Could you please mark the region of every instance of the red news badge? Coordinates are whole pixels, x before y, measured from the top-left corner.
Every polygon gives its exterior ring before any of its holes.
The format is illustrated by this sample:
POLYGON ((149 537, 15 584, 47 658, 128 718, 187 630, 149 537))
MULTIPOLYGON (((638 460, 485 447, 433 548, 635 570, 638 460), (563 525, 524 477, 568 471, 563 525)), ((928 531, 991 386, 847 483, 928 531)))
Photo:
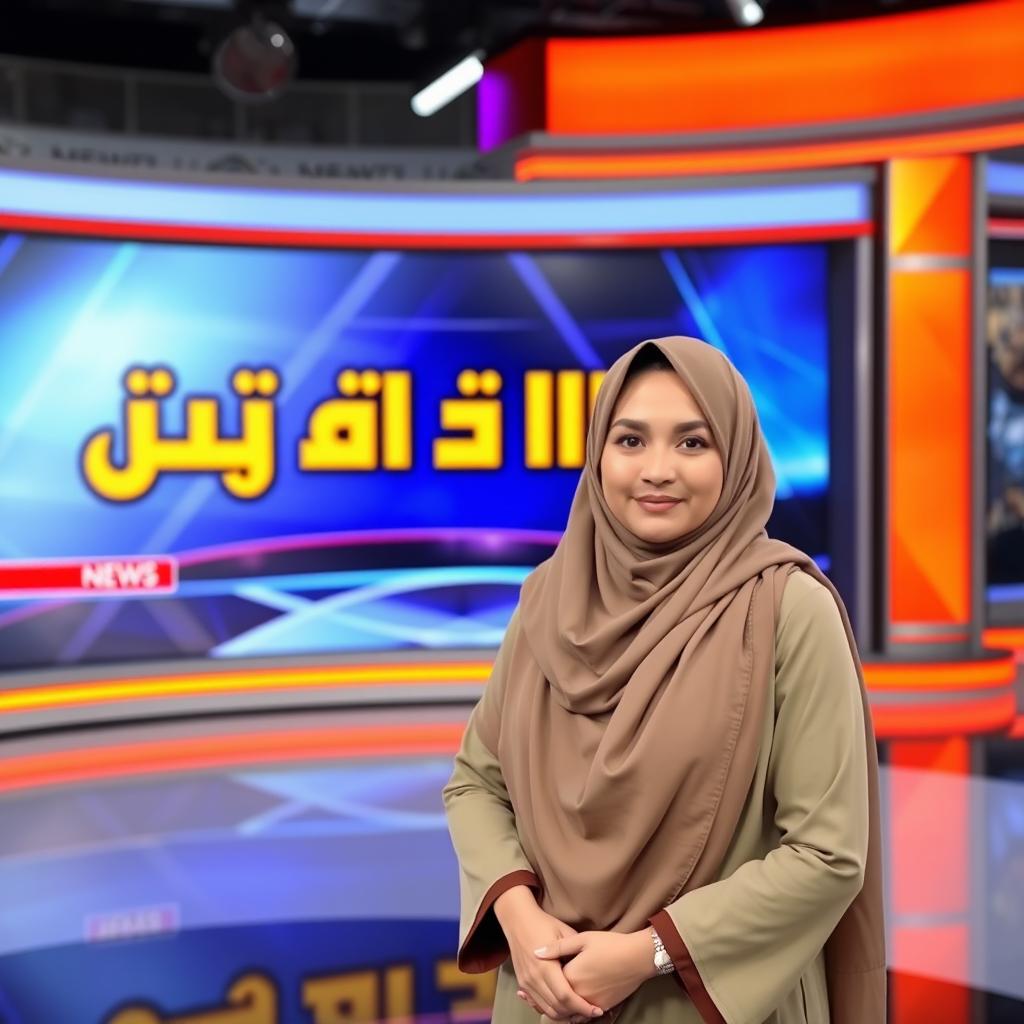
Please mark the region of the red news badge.
POLYGON ((0 561, 0 599, 97 596, 118 596, 174 593, 178 588, 177 560, 169 556, 105 556, 96 558, 48 559, 33 561, 0 561))

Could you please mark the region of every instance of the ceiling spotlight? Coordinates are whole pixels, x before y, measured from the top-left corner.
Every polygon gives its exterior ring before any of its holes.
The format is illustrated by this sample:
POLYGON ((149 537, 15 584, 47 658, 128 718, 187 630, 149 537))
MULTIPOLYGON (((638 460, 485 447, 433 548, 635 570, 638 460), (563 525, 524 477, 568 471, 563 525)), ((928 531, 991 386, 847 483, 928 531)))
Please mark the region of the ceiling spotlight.
POLYGON ((430 116, 477 83, 482 78, 484 71, 482 60, 483 50, 477 50, 446 71, 412 97, 411 104, 413 111, 417 114, 424 117, 430 116))
POLYGON ((281 26, 256 11, 248 23, 238 26, 228 34, 215 51, 212 60, 212 69, 215 80, 222 91, 232 99, 253 102, 267 101, 280 94, 294 76, 297 62, 293 43, 281 26))
POLYGON ((757 0, 724 0, 729 12, 737 24, 748 27, 755 25, 762 21, 764 17, 764 12, 757 0))
POLYGON ((409 23, 399 30, 398 37, 401 44, 405 49, 416 51, 424 50, 429 42, 429 36, 425 24, 420 20, 414 20, 409 23))

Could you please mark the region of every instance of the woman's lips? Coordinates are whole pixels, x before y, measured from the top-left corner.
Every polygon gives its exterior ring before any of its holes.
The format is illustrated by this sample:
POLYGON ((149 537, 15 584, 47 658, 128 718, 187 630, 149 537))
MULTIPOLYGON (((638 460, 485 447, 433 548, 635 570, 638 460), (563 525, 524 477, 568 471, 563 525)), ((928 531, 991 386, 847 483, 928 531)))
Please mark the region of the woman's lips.
POLYGON ((660 500, 648 499, 637 499, 639 505, 646 511, 652 513, 664 513, 673 509, 680 503, 680 500, 670 500, 664 499, 660 500))

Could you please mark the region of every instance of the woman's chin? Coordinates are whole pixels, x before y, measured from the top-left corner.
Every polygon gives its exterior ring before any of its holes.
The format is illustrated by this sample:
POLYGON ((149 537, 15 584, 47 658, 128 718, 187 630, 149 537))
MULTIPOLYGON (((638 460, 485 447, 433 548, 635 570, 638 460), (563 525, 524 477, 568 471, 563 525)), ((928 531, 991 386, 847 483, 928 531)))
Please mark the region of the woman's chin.
POLYGON ((690 530, 689 524, 685 522, 678 523, 669 521, 652 523, 647 518, 634 520, 629 529, 640 539, 648 543, 666 543, 680 538, 690 530))

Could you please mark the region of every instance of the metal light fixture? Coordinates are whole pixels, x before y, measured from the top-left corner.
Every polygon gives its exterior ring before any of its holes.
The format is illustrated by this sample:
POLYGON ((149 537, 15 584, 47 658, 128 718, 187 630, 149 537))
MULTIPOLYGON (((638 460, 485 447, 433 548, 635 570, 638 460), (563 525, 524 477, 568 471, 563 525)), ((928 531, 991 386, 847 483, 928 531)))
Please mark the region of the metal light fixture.
POLYGON ((731 15, 738 25, 750 27, 761 22, 764 17, 764 10, 756 0, 724 0, 731 15))
POLYGON ((239 25, 229 33, 215 50, 212 60, 212 73, 219 87, 230 98, 247 102, 260 102, 272 99, 281 93, 293 79, 297 63, 294 45, 283 28, 257 11, 247 23, 239 25))

